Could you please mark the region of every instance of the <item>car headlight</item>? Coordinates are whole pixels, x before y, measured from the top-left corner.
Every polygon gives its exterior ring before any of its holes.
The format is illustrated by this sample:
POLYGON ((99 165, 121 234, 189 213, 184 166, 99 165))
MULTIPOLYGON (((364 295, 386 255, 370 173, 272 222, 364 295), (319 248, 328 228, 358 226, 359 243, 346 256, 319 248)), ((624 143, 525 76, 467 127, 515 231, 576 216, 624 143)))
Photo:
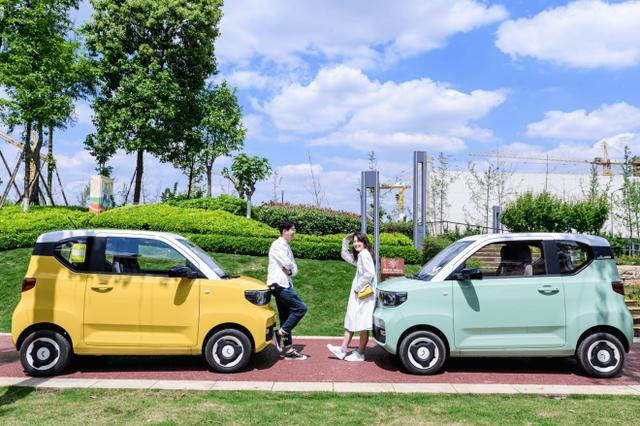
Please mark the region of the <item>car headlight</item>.
POLYGON ((265 305, 269 303, 271 296, 270 290, 246 290, 245 293, 245 298, 250 302, 256 305, 265 305))
POLYGON ((397 306, 403 303, 407 300, 407 292, 402 292, 388 291, 378 290, 378 297, 383 306, 397 306))

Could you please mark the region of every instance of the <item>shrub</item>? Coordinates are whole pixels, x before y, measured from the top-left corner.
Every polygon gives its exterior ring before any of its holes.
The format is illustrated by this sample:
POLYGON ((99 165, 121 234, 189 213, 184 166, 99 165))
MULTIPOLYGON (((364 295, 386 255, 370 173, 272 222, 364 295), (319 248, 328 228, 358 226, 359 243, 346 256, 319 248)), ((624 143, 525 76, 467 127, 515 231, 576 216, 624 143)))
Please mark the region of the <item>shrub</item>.
POLYGON ((512 232, 586 232, 595 234, 599 232, 607 218, 609 208, 605 198, 594 200, 587 200, 575 202, 566 202, 546 192, 535 195, 531 192, 527 192, 505 207, 501 220, 504 225, 512 232))
MULTIPOLYGON (((254 211, 254 219, 266 224, 276 229, 283 219, 291 219, 295 221, 298 232, 305 234, 314 235, 345 234, 359 230, 361 227, 361 219, 359 215, 351 213, 303 205, 296 205, 270 202, 257 207, 254 211)), ((368 224, 368 233, 373 233, 373 224, 368 224)))
POLYGON ((434 257, 438 253, 452 243, 456 239, 452 239, 447 233, 442 235, 434 236, 428 236, 424 238, 423 242, 422 259, 422 264, 426 263, 434 257))
POLYGON ((78 207, 57 207, 31 206, 29 212, 23 212, 20 206, 4 206, 0 211, 0 250, 5 250, 22 247, 30 247, 34 245, 37 238, 40 234, 47 232, 67 229, 84 228, 93 215, 88 213, 86 209, 78 207))
POLYGON ((237 215, 244 216, 246 212, 246 201, 242 199, 224 194, 217 197, 196 198, 185 200, 170 201, 167 203, 178 207, 189 208, 195 208, 209 210, 222 210, 237 215))
MULTIPOLYGON (((165 204, 131 206, 116 208, 95 216, 81 209, 68 208, 33 207, 29 213, 24 213, 17 207, 6 207, 0 211, 0 250, 22 247, 31 247, 40 234, 50 231, 77 228, 106 228, 144 230, 179 233, 189 238, 208 251, 241 254, 266 255, 273 240, 279 236, 279 232, 265 224, 220 210, 211 210, 196 208, 183 208, 165 204)), ((298 233, 292 244, 292 249, 298 258, 328 259, 339 259, 343 234, 317 236, 298 233)), ((408 237, 400 234, 381 234, 381 256, 390 257, 403 257, 407 263, 415 263, 419 261, 419 256, 408 237)))
POLYGON ((394 222, 387 222, 382 224, 381 229, 383 232, 392 233, 400 233, 410 238, 413 238, 413 221, 396 221, 394 222))

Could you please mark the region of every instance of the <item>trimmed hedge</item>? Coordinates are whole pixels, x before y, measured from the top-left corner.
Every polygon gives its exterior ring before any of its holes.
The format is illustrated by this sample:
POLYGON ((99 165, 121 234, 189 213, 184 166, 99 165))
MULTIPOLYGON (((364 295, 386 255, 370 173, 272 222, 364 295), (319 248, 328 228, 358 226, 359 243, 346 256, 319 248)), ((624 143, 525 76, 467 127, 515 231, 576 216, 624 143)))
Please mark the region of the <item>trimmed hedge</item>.
MULTIPOLYGON (((18 207, 6 207, 0 210, 0 250, 22 247, 31 247, 40 234, 51 231, 76 228, 109 229, 107 228, 143 230, 178 233, 187 237, 206 250, 227 253, 261 255, 267 255, 271 244, 279 235, 278 231, 260 222, 231 214, 225 211, 194 208, 182 208, 166 204, 127 206, 110 210, 98 216, 92 215, 81 209, 72 209, 45 207, 34 207, 29 213, 22 213, 18 207)), ((317 236, 298 233, 292 244, 292 250, 298 258, 328 259, 340 259, 341 241, 346 234, 317 236)), ((406 263, 417 263, 421 259, 409 238, 400 234, 381 234, 381 257, 403 257, 406 263)))
POLYGON ((177 207, 190 208, 195 208, 209 210, 222 210, 237 215, 244 216, 246 213, 246 200, 223 194, 215 198, 211 197, 199 198, 176 201, 169 201, 166 203, 177 207))
POLYGON ((89 214, 86 209, 77 207, 57 207, 31 206, 28 212, 23 212, 20 206, 4 206, 0 211, 0 250, 5 250, 23 247, 32 247, 40 234, 52 231, 85 227, 93 215, 89 214))
MULTIPOLYGON (((297 231, 303 234, 316 235, 326 235, 343 233, 345 234, 360 230, 361 226, 361 219, 359 215, 351 213, 303 205, 298 205, 269 202, 255 208, 253 212, 253 218, 274 228, 277 228, 283 219, 290 219, 295 221, 297 231)), ((373 232, 373 227, 369 224, 368 229, 369 234, 373 232)))

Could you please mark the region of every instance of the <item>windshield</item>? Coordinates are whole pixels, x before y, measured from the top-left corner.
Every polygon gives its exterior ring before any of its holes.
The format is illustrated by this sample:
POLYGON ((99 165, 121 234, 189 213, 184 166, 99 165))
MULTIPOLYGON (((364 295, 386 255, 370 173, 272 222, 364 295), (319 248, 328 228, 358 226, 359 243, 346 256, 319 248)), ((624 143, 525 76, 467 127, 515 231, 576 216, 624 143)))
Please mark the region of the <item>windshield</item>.
POLYGON ((228 278, 229 276, 206 252, 199 247, 193 243, 185 239, 178 239, 179 242, 188 248, 196 254, 200 260, 201 260, 217 274, 221 278, 228 278))
POLYGON ((435 256, 422 268, 417 276, 417 279, 429 281, 447 264, 463 250, 473 242, 471 241, 459 241, 450 245, 441 251, 435 256))

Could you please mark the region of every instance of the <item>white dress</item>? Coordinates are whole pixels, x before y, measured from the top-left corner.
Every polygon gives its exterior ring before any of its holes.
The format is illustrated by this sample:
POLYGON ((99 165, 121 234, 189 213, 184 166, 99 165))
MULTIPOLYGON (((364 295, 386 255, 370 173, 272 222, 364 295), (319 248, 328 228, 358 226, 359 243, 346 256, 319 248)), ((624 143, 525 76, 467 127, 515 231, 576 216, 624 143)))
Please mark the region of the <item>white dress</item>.
POLYGON ((358 254, 357 263, 349 249, 349 241, 346 237, 342 243, 341 255, 343 259, 357 268, 356 274, 353 280, 349 294, 347 309, 344 322, 344 328, 351 332, 368 330, 372 330, 372 316, 375 305, 376 291, 376 273, 374 263, 369 251, 365 249, 358 254), (362 300, 358 298, 356 293, 364 288, 369 282, 374 290, 374 295, 362 300))

